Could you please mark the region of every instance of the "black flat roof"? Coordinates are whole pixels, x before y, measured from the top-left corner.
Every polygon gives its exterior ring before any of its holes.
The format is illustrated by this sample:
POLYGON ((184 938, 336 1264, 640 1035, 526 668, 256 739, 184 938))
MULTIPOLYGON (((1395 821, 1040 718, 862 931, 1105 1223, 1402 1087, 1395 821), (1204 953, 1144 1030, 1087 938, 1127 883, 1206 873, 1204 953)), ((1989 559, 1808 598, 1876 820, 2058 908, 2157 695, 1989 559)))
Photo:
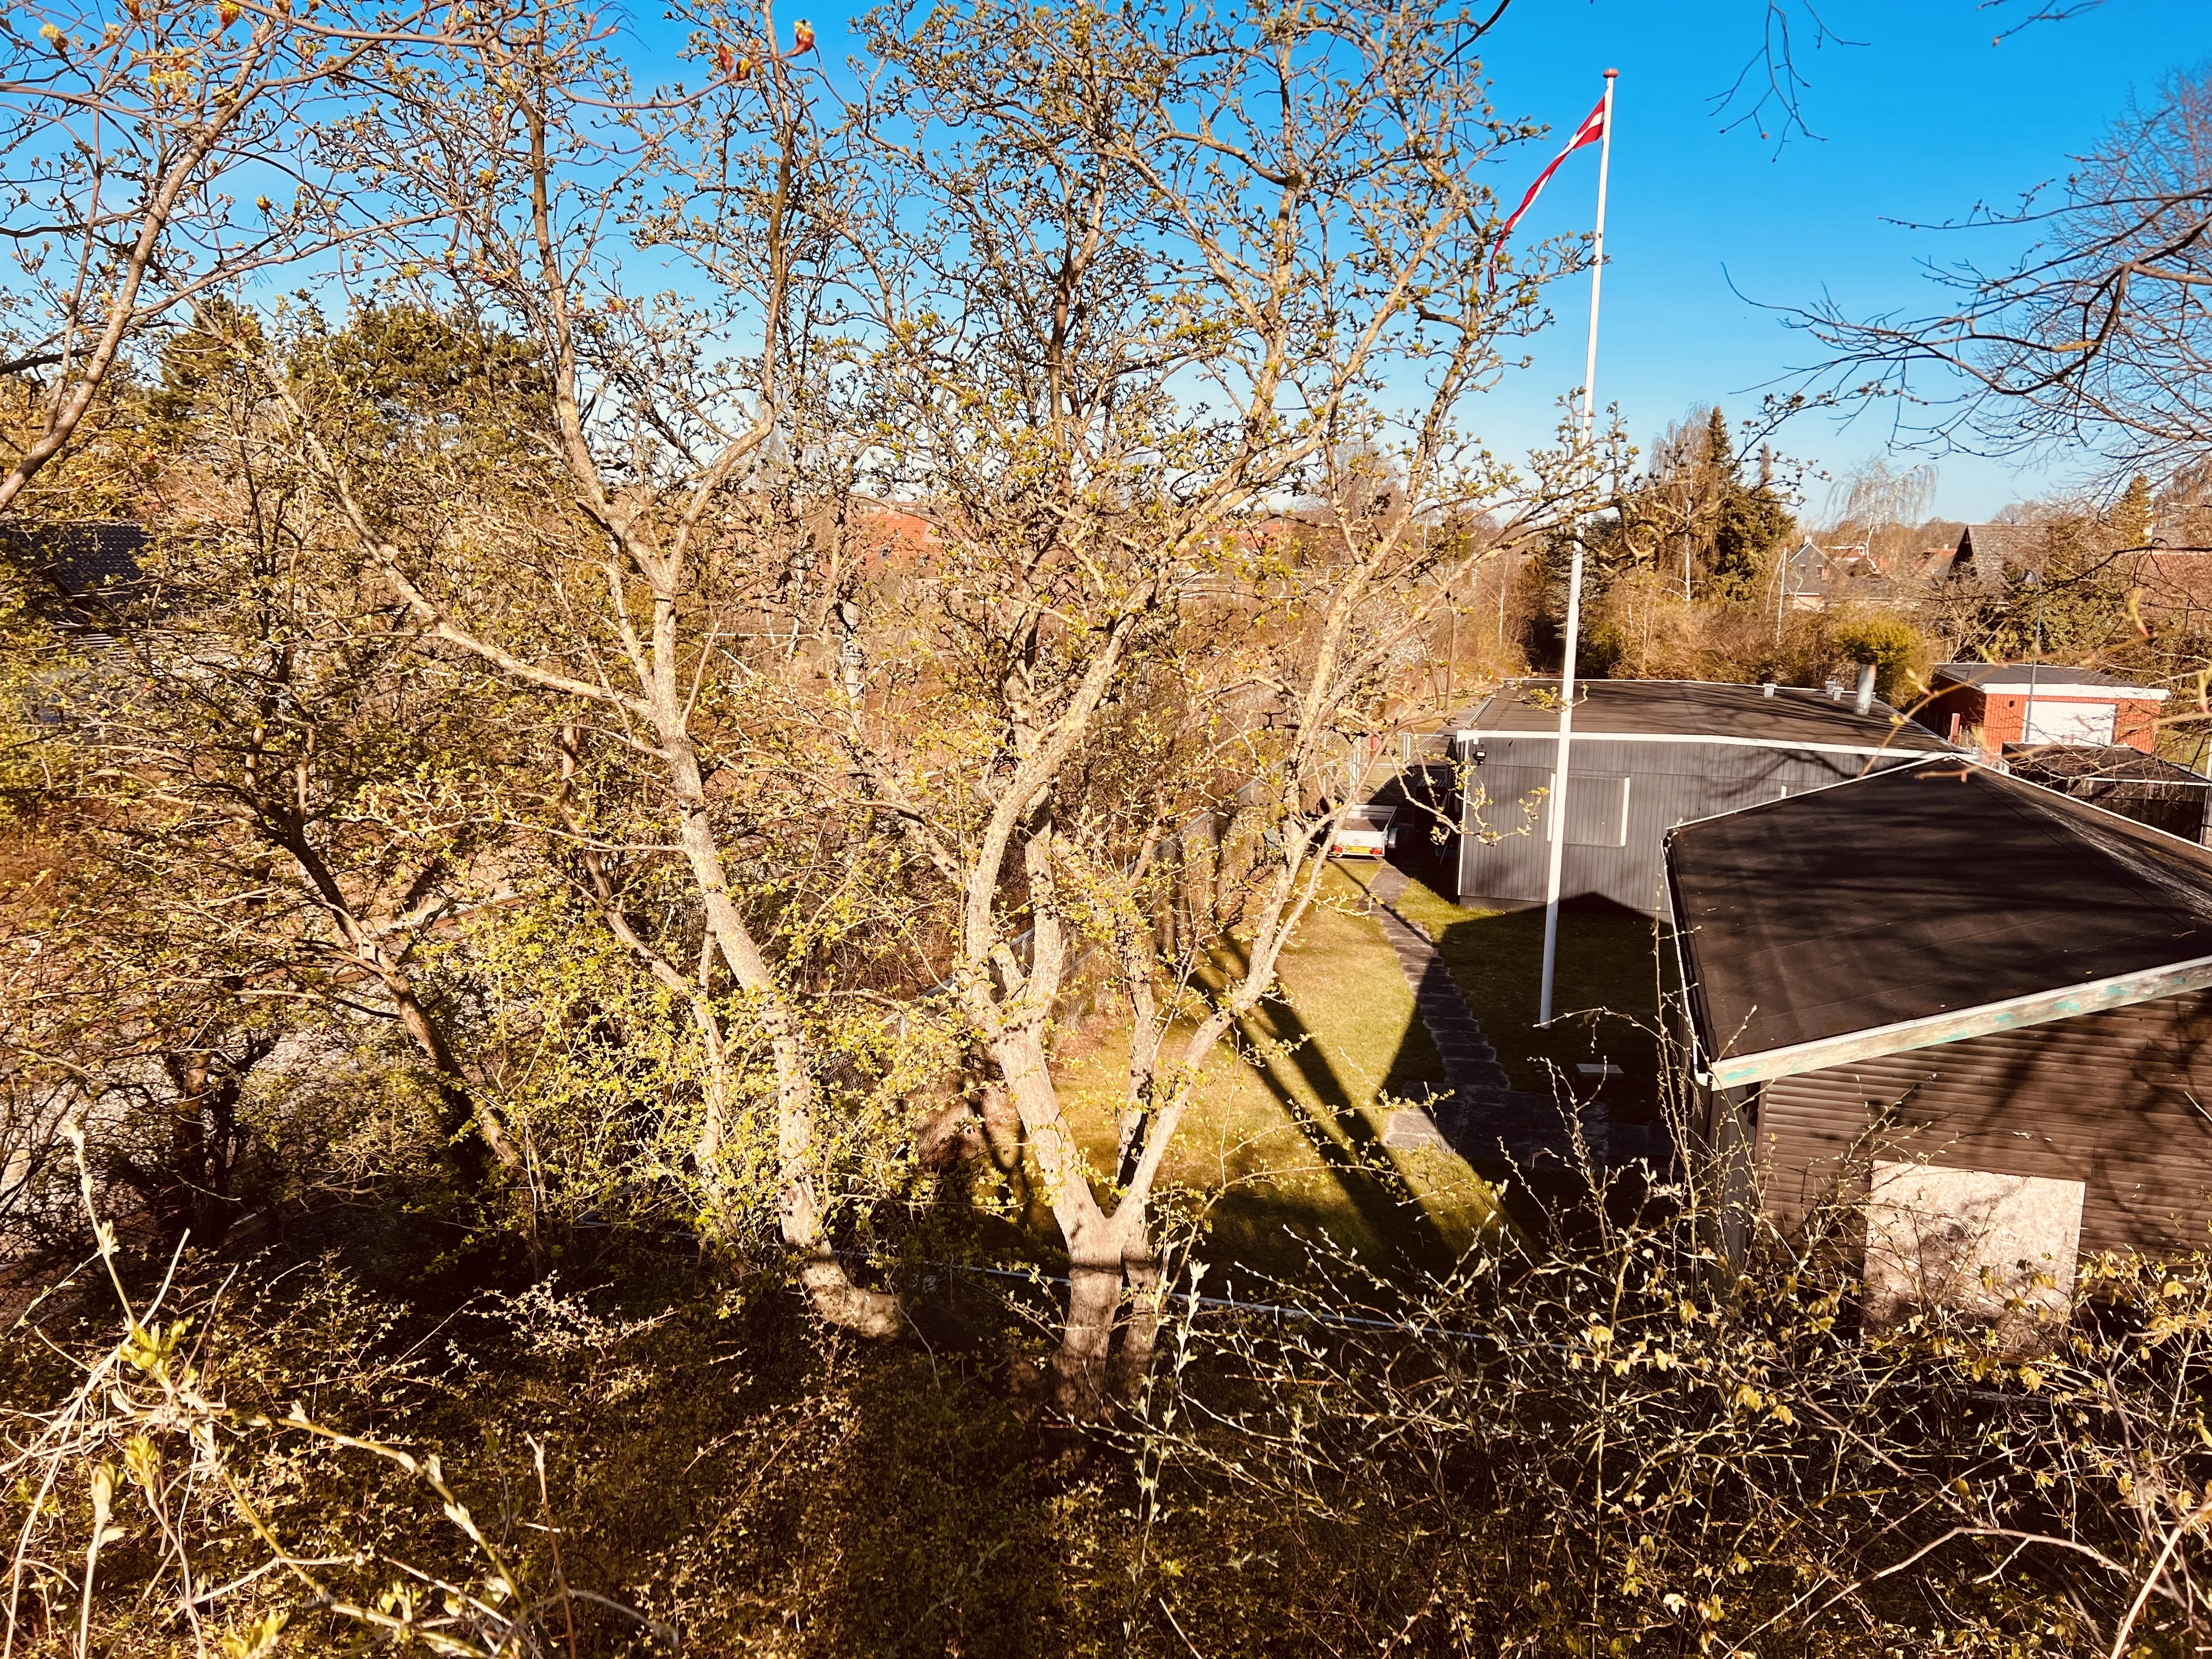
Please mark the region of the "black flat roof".
POLYGON ((2041 743, 2004 744, 2002 756, 2016 775, 2039 783, 2051 779, 2148 782, 2199 787, 2212 787, 2212 778, 2172 762, 2124 744, 2111 745, 2041 743))
POLYGON ((150 539, 146 526, 135 521, 109 520, 0 526, 0 533, 27 551, 29 566, 69 593, 78 594, 139 582, 150 539))
MULTIPOLYGON (((1620 737, 1723 738, 1784 747, 1810 744, 1938 753, 1952 751, 1950 744, 1877 701, 1866 715, 1858 714, 1848 691, 1839 701, 1820 690, 1778 686, 1770 696, 1761 686, 1708 682, 1598 679, 1577 682, 1574 729, 1578 735, 1620 737)), ((1557 729, 1559 683, 1555 678, 1509 681, 1458 723, 1465 729, 1486 733, 1541 735, 1557 729)))
POLYGON ((1938 665, 1932 672, 1932 681, 1965 686, 2081 686, 2133 692, 2142 696, 2163 697, 2164 691, 2101 670, 2067 666, 2062 664, 1954 662, 1938 665))
POLYGON ((1668 838, 1668 871, 1704 1051, 1709 1059, 1746 1055, 2212 957, 2212 852, 1984 766, 1932 760, 1678 828, 1668 838))

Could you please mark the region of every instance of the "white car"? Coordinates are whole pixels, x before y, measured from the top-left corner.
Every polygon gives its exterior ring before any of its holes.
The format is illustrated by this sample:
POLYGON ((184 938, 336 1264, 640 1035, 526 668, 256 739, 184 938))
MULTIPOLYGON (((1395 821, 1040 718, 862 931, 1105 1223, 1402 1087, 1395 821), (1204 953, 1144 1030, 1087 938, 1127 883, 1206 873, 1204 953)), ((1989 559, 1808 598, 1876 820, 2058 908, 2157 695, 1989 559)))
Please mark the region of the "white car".
POLYGON ((1382 859, 1395 842, 1395 832, 1392 823, 1396 809, 1393 807, 1364 805, 1346 808, 1336 820, 1330 848, 1331 856, 1382 859))

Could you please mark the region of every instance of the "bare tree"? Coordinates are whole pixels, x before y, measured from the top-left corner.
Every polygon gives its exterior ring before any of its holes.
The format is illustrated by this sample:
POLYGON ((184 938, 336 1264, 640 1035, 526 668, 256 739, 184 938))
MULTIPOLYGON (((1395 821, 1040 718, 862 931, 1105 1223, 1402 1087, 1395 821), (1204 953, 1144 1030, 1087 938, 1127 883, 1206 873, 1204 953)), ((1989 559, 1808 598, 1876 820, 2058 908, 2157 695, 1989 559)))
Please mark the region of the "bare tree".
POLYGON ((2199 459, 2212 441, 2212 403, 2206 392, 2212 339, 2205 300, 2212 278, 2212 95, 2201 77, 2182 74, 2167 78, 2152 101, 2132 105, 2050 198, 2032 195, 2014 212, 1968 221, 1960 227, 2033 231, 2036 240, 2021 257, 1993 269, 1963 261, 1938 271, 1949 307, 1922 316, 1856 319, 1832 306, 1799 315, 1801 325, 1832 354, 1814 385, 1828 403, 1890 398, 1900 404, 1899 424, 1918 437, 1996 455, 2019 454, 2058 444, 2087 445, 2115 483, 2139 471, 2161 476, 2199 459))
POLYGON ((1934 500, 1938 472, 1931 464, 1898 469, 1877 454, 1832 482, 1826 502, 1826 522, 1834 526, 1855 526, 1863 531, 1895 525, 1916 525, 1925 518, 1934 500))
POLYGON ((935 532, 916 698, 891 683, 836 702, 853 774, 897 823, 949 919, 950 978, 968 1028, 1017 1109, 1072 1266, 1070 1302, 1055 1369, 1062 1407, 1086 1414, 1103 1408, 1118 1307, 1133 1292, 1123 1375, 1149 1364, 1157 1271, 1149 1217, 1164 1160, 1214 1052, 1274 988, 1280 951, 1321 894, 1333 815, 1366 781, 1357 764, 1404 714, 1386 695, 1393 654, 1427 618, 1422 579, 1467 565, 1480 544, 1452 526, 1480 505, 1504 506, 1509 541, 1556 499, 1506 477, 1458 424, 1526 321, 1535 277, 1494 303, 1480 281, 1492 217, 1479 169, 1508 138, 1467 55, 1481 27, 1438 9, 1101 18, 986 3, 883 21, 874 46, 895 70, 867 118, 888 163, 869 252, 890 418, 877 440, 885 483, 935 532), (1059 1003, 1089 945, 1127 1004, 1134 1030, 1116 1155, 1095 1163, 1067 1113, 1052 1047, 1059 1003), (1224 815, 1227 862, 1192 935, 1159 927, 1181 818, 1202 807, 1224 815))
MULTIPOLYGON (((1836 27, 1838 13, 1820 0, 1758 0, 1747 11, 1757 15, 1757 43, 1730 84, 1709 98, 1709 104, 1728 129, 1748 128, 1778 147, 1795 137, 1819 137, 1809 108, 1816 88, 1807 65, 1806 52, 1868 46, 1836 27)), ((1975 9, 1994 13, 2000 26, 1992 45, 2036 25, 2068 20, 2101 9, 2106 0, 1978 0, 1975 9)))
MULTIPOLYGON (((388 225, 435 224, 383 245, 384 274, 513 328, 537 352, 548 390, 541 447, 556 495, 536 519, 465 526, 440 504, 441 466, 418 452, 398 465, 349 446, 343 429, 270 364, 268 382, 291 406, 301 445, 369 557, 424 633, 562 706, 556 725, 583 726, 652 768, 661 821, 689 873, 708 938, 773 1054, 781 1226, 817 1308, 830 1320, 882 1335, 898 1328, 894 1298, 856 1287, 834 1249, 814 1128, 821 1087, 793 988, 750 919, 726 836, 729 769, 752 738, 724 693, 737 647, 807 541, 789 489, 763 490, 789 453, 787 415, 819 338, 823 289, 845 190, 820 130, 801 46, 778 55, 764 13, 756 24, 711 9, 697 18, 716 70, 705 93, 641 96, 600 44, 596 15, 556 1, 522 0, 469 13, 433 70, 392 79, 380 124, 362 129, 358 163, 382 195, 388 225), (699 273, 703 299, 630 298, 622 276, 641 244, 699 273)), ((712 974, 683 971, 621 916, 613 884, 588 882, 609 923, 665 984, 683 988, 717 1064, 729 1046, 712 974)), ((726 1133, 714 1085, 696 1152, 711 1194, 726 1133)))
POLYGON ((17 14, 0 36, 0 200, 7 204, 9 257, 0 284, 0 369, 26 396, 9 423, 13 451, 0 468, 0 513, 73 442, 115 371, 150 331, 170 325, 259 272, 343 249, 369 229, 362 197, 340 188, 346 108, 359 94, 364 60, 398 63, 435 36, 428 5, 301 8, 223 1, 214 8, 135 3, 121 13, 37 5, 17 14))
MULTIPOLYGON (((449 204, 438 240, 396 245, 394 267, 532 340, 547 372, 562 514, 477 534, 439 509, 435 459, 365 456, 275 371, 310 463, 422 629, 561 704, 587 739, 645 762, 716 952, 774 1055, 783 1233, 822 1311, 863 1330, 894 1328, 892 1300, 854 1286, 834 1250, 819 1115, 830 1074, 808 1009, 841 989, 742 888, 738 800, 773 787, 903 840, 904 855, 856 851, 944 921, 945 951, 908 989, 948 981, 965 1024, 1017 1105, 1079 1274, 1060 1372, 1066 1403, 1096 1410, 1123 1283, 1150 1284, 1150 1192, 1208 1053, 1267 992, 1283 943, 1318 892, 1323 866, 1309 833, 1352 738, 1385 729, 1382 665, 1425 618, 1400 603, 1409 585, 1474 545, 1444 528, 1480 505, 1542 516, 1581 458, 1550 456, 1533 487, 1512 481, 1458 424, 1468 400, 1503 371, 1502 346, 1537 325, 1542 255, 1502 295, 1480 281, 1492 218, 1479 167, 1519 130, 1493 115, 1468 51, 1481 27, 1433 11, 1095 22, 986 5, 882 23, 883 83, 829 127, 804 34, 780 50, 769 20, 699 14, 707 90, 639 95, 568 9, 521 4, 473 15, 444 68, 391 99, 376 167, 395 222, 449 204), (1080 815, 1072 780, 1137 702, 1162 698, 1214 730, 1213 743, 1165 746, 1253 785, 1247 823, 1269 852, 1247 908, 1249 957, 1185 1054, 1133 1079, 1121 1170, 1095 1187, 1053 1086, 1049 1033, 1081 933, 1135 939, 1163 815, 1212 800, 1187 776, 1146 787, 1145 810, 1080 815), (1243 668, 1165 697, 1200 592, 1267 587, 1243 668), (861 555, 883 514, 854 493, 863 481, 932 526, 937 541, 888 628, 861 555), (695 299, 632 299, 622 277, 640 244, 697 272, 695 299), (1269 536, 1277 506, 1305 496, 1328 503, 1320 522, 1269 536), (888 635, 907 696, 885 702, 878 684, 888 635), (1222 723, 1232 685, 1255 737, 1222 723)), ((713 988, 629 930, 657 980, 691 987, 702 1032, 715 1028, 713 988)), ((1120 957, 1139 1018, 1159 1021, 1155 957, 1120 957)), ((711 1168, 721 1133, 710 1117, 699 1156, 711 1168)))
MULTIPOLYGON (((362 571, 343 526, 276 434, 288 413, 250 369, 251 319, 222 307, 173 343, 149 421, 197 484, 202 520, 158 542, 134 598, 109 606, 104 649, 52 648, 37 684, 48 781, 40 827, 69 864, 68 901, 54 896, 42 938, 67 975, 41 975, 38 1001, 56 1010, 50 1038, 26 1050, 78 1076, 81 1099, 155 1092, 167 1103, 169 1152, 137 1157, 147 1201, 211 1248, 227 1224, 224 1154, 247 1074, 285 1033, 318 1023, 392 1023, 419 1055, 446 1142, 474 1188, 492 1158, 519 1199, 525 1158, 489 1087, 467 1067, 448 1012, 428 986, 423 950, 435 927, 501 894, 520 862, 494 779, 515 769, 501 746, 515 741, 470 659, 425 662, 410 628, 392 626, 383 583, 362 571), (199 1193, 181 1207, 163 1195, 164 1182, 199 1193), (213 332, 216 315, 240 339, 213 332)), ((308 335, 289 341, 295 378, 310 384, 362 340, 308 335)), ((416 407, 358 433, 366 448, 446 412, 416 407)), ((469 403, 515 395, 478 365, 455 389, 469 403)), ((461 443, 498 446, 494 423, 471 422, 461 443)))

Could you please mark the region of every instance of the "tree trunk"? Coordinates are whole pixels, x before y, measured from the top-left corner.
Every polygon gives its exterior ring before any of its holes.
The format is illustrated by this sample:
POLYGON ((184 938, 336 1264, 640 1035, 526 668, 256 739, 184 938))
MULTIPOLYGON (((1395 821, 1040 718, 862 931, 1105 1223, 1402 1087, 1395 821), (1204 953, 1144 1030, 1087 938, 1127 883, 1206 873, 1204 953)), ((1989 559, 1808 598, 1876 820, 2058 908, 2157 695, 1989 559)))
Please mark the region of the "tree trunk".
POLYGON ((225 1114, 225 1081, 212 1078, 208 1062, 200 1056, 163 1055, 162 1065, 176 1093, 168 1106, 168 1132, 165 1161, 149 1172, 149 1191, 156 1222, 164 1237, 173 1243, 187 1238, 199 1249, 213 1249, 228 1231, 228 1218, 223 1200, 228 1183, 218 1141, 225 1114), (209 1117, 217 1119, 217 1133, 210 1135, 209 1117))
POLYGON ((1088 1421, 1103 1418, 1109 1409, 1109 1367, 1111 1339, 1120 1306, 1124 1268, 1118 1252, 1105 1260, 1071 1259, 1068 1304, 1060 1348, 1053 1358, 1055 1404, 1072 1419, 1088 1421))
MULTIPOLYGON (((478 1186, 486 1172, 474 1146, 477 1136, 509 1175, 523 1169, 523 1158, 496 1110, 473 1091, 439 1023, 417 996, 402 951, 395 954, 377 942, 363 925, 332 870, 310 841, 304 822, 295 818, 276 823, 270 843, 289 857, 313 889, 340 939, 343 951, 358 968, 375 975, 392 1004, 402 1027, 433 1069, 447 1134, 452 1137, 465 1179, 478 1186)), ((533 1255, 537 1248, 533 1202, 526 1219, 533 1255)))
POLYGON ((674 829, 702 902, 707 927, 739 987, 758 998, 761 1020, 769 1035, 775 1078, 779 1224, 783 1240, 798 1255, 800 1283, 813 1310, 825 1322, 874 1339, 896 1336, 903 1324, 903 1308, 896 1294, 854 1286, 829 1240, 815 1179, 815 1090, 799 1024, 728 890, 722 854, 709 820, 705 787, 695 753, 673 708, 656 709, 677 811, 674 829))
POLYGON ((1040 1176, 1070 1258, 1070 1285, 1061 1344, 1051 1362, 1055 1405, 1070 1418, 1090 1422, 1109 1414, 1119 1389, 1133 1388, 1148 1368, 1157 1328, 1157 1307, 1149 1306, 1132 1319, 1122 1356, 1117 1362, 1112 1343, 1126 1279, 1156 1291, 1158 1273, 1152 1263, 1144 1206, 1126 1205, 1109 1216, 1091 1191, 1084 1160, 1060 1110, 1042 1041, 1027 1025, 1001 1035, 988 1046, 1038 1159, 1040 1176))
POLYGON ((1071 1252, 1069 1299, 1060 1346, 1052 1360, 1055 1402, 1070 1418, 1094 1421, 1137 1398, 1153 1362, 1164 1303, 1164 1286, 1158 1263, 1152 1251, 1143 1214, 1108 1217, 1081 1254, 1071 1252), (1117 1323, 1121 1335, 1117 1347, 1114 1341, 1117 1323))
POLYGON ((488 1103, 477 1099, 440 1027, 416 994, 410 979, 382 958, 381 953, 366 954, 366 964, 377 972, 407 1034, 433 1068, 446 1121, 444 1127, 457 1146, 472 1146, 477 1136, 508 1174, 521 1170, 524 1161, 497 1112, 488 1103))
POLYGON ((1156 1349, 1164 1306, 1165 1289, 1158 1260, 1151 1250, 1141 1220, 1128 1239, 1123 1261, 1124 1278, 1129 1291, 1129 1305, 1120 1349, 1111 1357, 1108 1384, 1115 1401, 1127 1405, 1137 1399, 1150 1372, 1156 1349))

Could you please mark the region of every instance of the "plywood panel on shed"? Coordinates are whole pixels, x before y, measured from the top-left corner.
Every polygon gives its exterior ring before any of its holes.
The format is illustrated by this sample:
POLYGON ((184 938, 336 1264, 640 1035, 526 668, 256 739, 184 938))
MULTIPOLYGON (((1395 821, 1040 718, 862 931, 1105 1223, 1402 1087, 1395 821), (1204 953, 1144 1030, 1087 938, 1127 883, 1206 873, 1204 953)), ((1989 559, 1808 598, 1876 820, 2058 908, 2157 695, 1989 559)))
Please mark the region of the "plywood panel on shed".
POLYGON ((2027 1328, 2063 1322, 2070 1312, 2084 1198, 2081 1182, 2020 1176, 1917 1162, 1877 1162, 1873 1165, 1864 1254, 1865 1311, 1871 1319, 1887 1322, 1916 1307, 1941 1306, 2027 1328))

